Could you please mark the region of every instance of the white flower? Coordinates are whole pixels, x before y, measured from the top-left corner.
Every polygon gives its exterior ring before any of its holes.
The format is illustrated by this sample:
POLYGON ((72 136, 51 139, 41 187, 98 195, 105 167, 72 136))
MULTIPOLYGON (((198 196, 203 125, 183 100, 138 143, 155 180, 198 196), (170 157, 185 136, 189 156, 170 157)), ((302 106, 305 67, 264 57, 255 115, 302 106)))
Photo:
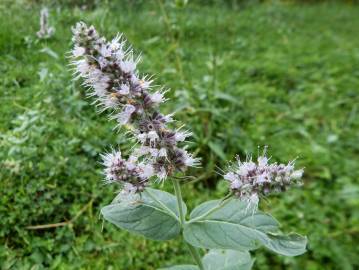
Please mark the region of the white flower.
POLYGON ((159 155, 159 150, 155 148, 149 148, 149 152, 152 157, 158 157, 159 155))
POLYGON ((242 176, 247 176, 249 172, 255 170, 256 166, 254 162, 251 161, 249 162, 238 163, 240 164, 238 171, 238 174, 242 176))
POLYGON ((152 101, 154 103, 158 104, 163 102, 164 101, 164 97, 163 93, 159 92, 156 92, 150 95, 151 102, 152 101))
POLYGON ((141 84, 140 83, 140 79, 135 75, 137 74, 132 74, 130 80, 133 85, 141 84))
POLYGON ((78 72, 81 76, 85 76, 90 71, 90 67, 86 60, 82 59, 80 60, 74 62, 74 63, 76 67, 76 72, 78 72))
POLYGON ((167 152, 166 147, 165 149, 164 147, 160 149, 158 153, 158 156, 161 157, 167 157, 167 152))
POLYGON ((149 133, 148 131, 147 137, 150 141, 150 145, 152 145, 152 146, 156 144, 156 143, 159 138, 158 133, 157 135, 156 131, 150 131, 149 133))
POLYGON ((164 167, 161 167, 159 171, 158 173, 157 171, 157 176, 161 182, 162 181, 165 180, 167 177, 167 173, 164 167))
POLYGON ((238 179, 234 179, 231 183, 231 185, 230 183, 232 189, 238 189, 242 186, 242 182, 238 179))
POLYGON ((138 161, 139 156, 138 156, 133 153, 131 153, 133 154, 129 156, 128 161, 128 162, 135 163, 138 161))
POLYGON ((141 171, 140 173, 140 177, 146 179, 147 179, 153 176, 154 174, 154 170, 152 165, 148 164, 147 164, 141 163, 143 164, 139 164, 139 167, 141 171))
POLYGON ((122 112, 117 115, 117 119, 120 124, 123 125, 128 123, 129 119, 130 119, 133 112, 135 112, 136 108, 132 105, 129 105, 129 104, 125 106, 122 112))
POLYGON ((133 162, 127 161, 126 164, 126 166, 128 170, 132 170, 136 168, 136 164, 133 162))
POLYGON ((117 36, 111 40, 110 45, 109 43, 109 47, 112 51, 116 51, 118 50, 122 47, 119 41, 121 40, 121 35, 119 34, 117 34, 117 36))
POLYGON ((169 123, 173 121, 173 117, 172 119, 173 115, 173 112, 172 114, 164 115, 163 118, 164 118, 166 123, 169 123))
MULTIPOLYGON (((103 108, 108 109, 112 109, 110 108, 114 109, 118 106, 118 102, 117 98, 116 98, 112 96, 109 97, 104 95, 103 98, 101 98, 99 99, 103 106, 103 108)), ((98 95, 100 95, 99 93, 98 95)))
POLYGON ((302 178, 304 171, 303 169, 298 169, 300 170, 295 170, 291 175, 291 177, 295 179, 299 179, 302 178))
POLYGON ((93 88, 93 84, 95 84, 99 82, 106 82, 110 79, 109 78, 107 75, 103 74, 101 70, 97 68, 91 68, 90 66, 88 73, 86 77, 86 83, 93 88))
POLYGON ((139 157, 146 155, 150 152, 150 147, 146 146, 141 146, 138 148, 134 149, 133 154, 134 156, 139 157))
POLYGON ((125 52, 121 49, 120 49, 116 51, 115 54, 116 60, 120 62, 121 64, 121 62, 125 56, 125 52))
POLYGON ((112 164, 118 163, 121 159, 122 161, 121 152, 119 151, 115 151, 117 152, 114 152, 103 154, 100 156, 102 157, 104 166, 108 167, 112 166, 112 164))
POLYGON ((106 182, 110 183, 116 181, 118 176, 116 172, 121 169, 121 167, 124 163, 124 162, 121 156, 121 151, 116 151, 118 152, 107 153, 103 155, 102 156, 103 163, 105 167, 105 170, 104 170, 106 182))
POLYGON ((110 57, 112 53, 110 48, 105 45, 102 45, 102 46, 100 50, 100 54, 104 57, 110 57))
POLYGON ((129 86, 125 84, 122 84, 119 91, 117 92, 122 95, 127 95, 129 94, 129 90, 130 90, 129 86))
POLYGON ((238 176, 233 172, 229 172, 224 175, 224 179, 229 181, 232 182, 236 181, 238 180, 238 176))
POLYGON ((181 132, 182 131, 177 131, 175 134, 175 140, 179 142, 183 142, 186 138, 192 135, 192 133, 187 131, 181 132))
POLYGON ((262 168, 266 166, 268 163, 268 158, 265 156, 259 156, 258 159, 258 166, 262 168))
MULTIPOLYGON (((99 97, 104 97, 106 94, 106 90, 108 87, 108 82, 107 84, 106 80, 98 80, 100 81, 96 81, 93 85, 94 93, 99 97)), ((108 101, 111 97, 101 100, 105 100, 108 101)))
POLYGON ((183 159, 184 164, 188 167, 194 167, 199 166, 200 162, 200 159, 198 158, 194 158, 192 154, 190 154, 186 151, 182 152, 184 153, 184 161, 183 159))
POLYGON ((138 135, 137 133, 137 138, 141 143, 145 143, 145 142, 147 139, 147 134, 145 133, 139 133, 138 135))
POLYGON ((73 56, 75 57, 79 57, 84 55, 86 50, 85 49, 85 48, 79 46, 75 46, 72 52, 73 56))
POLYGON ((152 81, 147 81, 149 80, 142 79, 141 81, 140 79, 140 84, 143 89, 149 89, 150 85, 151 85, 152 81))
POLYGON ((133 185, 129 183, 124 183, 123 187, 121 191, 121 201, 129 202, 133 202, 135 194, 137 190, 137 188, 133 185))
POLYGON ((264 173, 258 175, 256 181, 255 179, 255 183, 260 184, 266 183, 267 182, 271 182, 270 176, 269 173, 265 172, 262 172, 264 173))
POLYGON ((126 61, 121 61, 120 65, 123 72, 127 73, 131 73, 135 71, 136 67, 136 63, 132 60, 124 60, 126 61))
POLYGON ((109 64, 109 61, 104 57, 99 57, 97 61, 98 61, 100 68, 103 69, 109 64))

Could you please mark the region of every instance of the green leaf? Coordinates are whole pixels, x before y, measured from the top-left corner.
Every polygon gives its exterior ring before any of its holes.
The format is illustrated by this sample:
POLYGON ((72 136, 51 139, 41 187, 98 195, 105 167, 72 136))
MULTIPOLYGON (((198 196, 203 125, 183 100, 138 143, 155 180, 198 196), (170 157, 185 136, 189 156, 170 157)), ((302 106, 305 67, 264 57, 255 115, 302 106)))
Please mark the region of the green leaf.
POLYGON ((219 157, 223 160, 227 160, 227 158, 224 152, 223 151, 222 147, 217 143, 213 142, 209 141, 211 142, 208 142, 208 145, 211 150, 219 157))
POLYGON ((57 53, 52 50, 48 47, 46 47, 42 49, 41 48, 40 52, 47 54, 55 59, 58 59, 59 57, 57 53))
POLYGON ((210 250, 203 258, 202 260, 206 270, 251 270, 254 260, 251 259, 249 252, 244 252, 232 250, 210 250))
POLYGON ((241 104, 238 98, 239 97, 236 97, 227 93, 220 92, 216 92, 215 95, 216 98, 219 99, 220 99, 233 103, 237 105, 240 105, 241 104))
POLYGON ((165 268, 157 269, 160 270, 199 270, 199 268, 197 266, 193 265, 176 265, 178 266, 174 266, 165 268))
MULTIPOLYGON (((106 220, 125 230, 145 236, 147 238, 155 240, 167 240, 176 237, 180 232, 180 224, 176 197, 169 193, 151 188, 147 188, 141 195, 137 194, 130 200, 126 200, 118 196, 113 202, 113 203, 102 208, 101 213, 106 220)), ((186 212, 186 207, 183 203, 184 212, 186 212)))
POLYGON ((279 234, 269 233, 267 234, 270 239, 271 240, 264 244, 266 247, 275 252, 286 256, 296 256, 305 253, 306 249, 307 242, 307 238, 295 233, 291 233, 287 235, 279 234))
POLYGON ((290 235, 286 236, 279 233, 279 223, 271 216, 262 212, 248 208, 247 204, 237 199, 231 199, 221 204, 220 200, 206 202, 195 208, 190 216, 191 220, 185 225, 184 232, 184 237, 187 242, 198 247, 213 249, 230 249, 246 251, 255 249, 262 245, 277 253, 288 256, 294 256, 299 255, 305 252, 306 238, 299 235, 290 235))

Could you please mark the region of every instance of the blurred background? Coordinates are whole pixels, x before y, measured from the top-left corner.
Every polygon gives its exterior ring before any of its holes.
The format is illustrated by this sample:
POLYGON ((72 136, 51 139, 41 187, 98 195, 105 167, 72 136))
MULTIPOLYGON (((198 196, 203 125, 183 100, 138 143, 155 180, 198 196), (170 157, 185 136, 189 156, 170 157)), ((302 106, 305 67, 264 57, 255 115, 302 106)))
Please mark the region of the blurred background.
MULTIPOLYGON (((264 249, 254 251, 255 269, 359 269, 359 37, 359 7, 355 1, 280 1, 208 0, 102 1, 62 0, 58 1, 0 0, 0 269, 152 269, 172 264, 192 262, 184 245, 177 239, 166 242, 155 242, 130 234, 102 221, 99 215, 100 208, 109 203, 116 194, 117 187, 103 185, 99 154, 119 145, 124 151, 129 147, 120 132, 113 131, 114 122, 108 122, 106 114, 98 114, 80 84, 73 81, 67 56, 71 48, 71 26, 80 20, 95 25, 99 32, 110 38, 122 31, 138 53, 143 52, 139 71, 156 75, 156 82, 172 89, 163 111, 172 112, 195 134, 190 147, 203 161, 202 168, 191 171, 197 180, 185 185, 184 196, 190 208, 209 198, 219 198, 226 193, 226 185, 218 174, 218 167, 224 167, 236 154, 257 153, 257 147, 267 145, 273 161, 284 162, 298 157, 298 167, 305 167, 304 186, 261 202, 260 207, 275 216, 281 223, 284 231, 296 231, 309 237, 308 253, 294 258, 277 256, 264 249), (40 9, 45 6, 49 8, 49 24, 57 30, 49 39, 38 39, 40 9)), ((172 190, 167 183, 164 188, 172 190)))

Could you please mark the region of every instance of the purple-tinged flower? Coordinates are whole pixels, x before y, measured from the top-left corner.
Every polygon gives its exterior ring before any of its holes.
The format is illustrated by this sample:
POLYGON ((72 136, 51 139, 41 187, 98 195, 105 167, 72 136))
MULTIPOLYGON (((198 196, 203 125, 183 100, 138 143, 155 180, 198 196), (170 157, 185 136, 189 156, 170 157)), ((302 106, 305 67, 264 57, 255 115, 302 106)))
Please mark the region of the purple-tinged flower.
POLYGON ((139 192, 143 187, 142 182, 147 184, 149 176, 144 182, 138 181, 143 176, 154 175, 163 180, 177 172, 183 172, 188 167, 199 165, 199 160, 178 145, 183 142, 192 134, 188 131, 173 130, 168 125, 172 120, 172 115, 163 115, 159 110, 159 106, 166 101, 164 88, 153 90, 151 77, 147 76, 140 77, 137 68, 140 58, 135 58, 131 49, 126 45, 126 41, 119 34, 109 42, 104 37, 100 37, 93 26, 88 27, 85 23, 79 22, 72 30, 74 47, 72 51, 73 64, 76 78, 82 78, 85 86, 89 88, 90 92, 89 96, 94 96, 102 110, 111 110, 111 118, 116 120, 119 126, 127 126, 134 138, 138 140, 140 146, 135 148, 127 161, 117 156, 117 162, 124 165, 118 166, 112 161, 116 160, 113 154, 106 155, 105 160, 111 159, 112 165, 106 165, 105 174, 108 182, 121 181, 135 186, 139 192), (129 169, 128 165, 134 165, 135 170, 129 169), (140 169, 144 170, 143 174, 138 173, 140 169))
POLYGON ((237 157, 237 164, 229 167, 228 172, 224 175, 224 179, 230 183, 230 188, 234 194, 236 196, 253 204, 257 204, 260 196, 265 196, 271 193, 280 192, 287 190, 291 186, 295 184, 299 184, 303 173, 303 169, 294 170, 294 161, 291 161, 287 164, 269 163, 269 159, 266 155, 266 151, 264 150, 262 155, 257 158, 257 162, 253 162, 252 157, 247 157, 245 161, 242 161, 237 157))
POLYGON ((105 167, 104 174, 105 172, 105 183, 119 183, 122 187, 126 186, 128 190, 131 187, 132 192, 142 192, 147 185, 150 178, 154 175, 154 171, 152 166, 148 164, 143 163, 139 163, 135 160, 127 160, 122 158, 121 152, 117 151, 118 152, 113 152, 102 155, 103 160, 103 164, 105 167))

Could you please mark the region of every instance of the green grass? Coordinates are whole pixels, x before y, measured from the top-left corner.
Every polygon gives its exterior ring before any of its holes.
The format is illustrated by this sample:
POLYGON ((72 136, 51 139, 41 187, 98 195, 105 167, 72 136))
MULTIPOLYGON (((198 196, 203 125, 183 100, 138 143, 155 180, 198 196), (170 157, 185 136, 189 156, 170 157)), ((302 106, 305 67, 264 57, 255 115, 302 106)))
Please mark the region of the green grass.
POLYGON ((299 257, 291 258, 280 257, 262 249, 253 252, 256 269, 357 269, 359 265, 359 185, 359 123, 358 119, 359 89, 359 24, 358 7, 344 4, 317 4, 309 5, 270 3, 233 8, 225 5, 198 5, 191 2, 183 9, 168 3, 161 9, 157 1, 144 4, 124 4, 98 5, 95 9, 85 10, 68 5, 51 7, 51 22, 56 28, 56 35, 48 41, 37 41, 39 5, 20 1, 0 4, 0 177, 0 265, 3 269, 153 269, 174 263, 190 263, 191 259, 179 239, 163 243, 150 241, 119 230, 107 223, 103 227, 98 211, 114 197, 117 188, 101 185, 100 153, 109 150, 111 145, 129 148, 120 133, 113 132, 114 123, 107 121, 105 114, 98 115, 79 84, 72 82, 66 54, 70 49, 71 26, 80 19, 92 24, 109 37, 123 31, 138 53, 142 51, 141 71, 156 75, 158 83, 171 88, 170 99, 165 108, 167 112, 177 111, 177 118, 187 125, 195 134, 192 150, 203 159, 203 168, 192 171, 200 181, 185 186, 184 196, 190 207, 209 198, 220 198, 227 188, 216 171, 237 153, 243 156, 247 152, 257 152, 257 146, 268 145, 273 160, 284 161, 298 157, 297 165, 305 167, 304 185, 279 196, 272 196, 260 206, 281 221, 284 231, 296 231, 309 237, 308 253, 299 257), (42 230, 28 230, 29 225, 53 224, 77 217, 72 225, 42 230))

